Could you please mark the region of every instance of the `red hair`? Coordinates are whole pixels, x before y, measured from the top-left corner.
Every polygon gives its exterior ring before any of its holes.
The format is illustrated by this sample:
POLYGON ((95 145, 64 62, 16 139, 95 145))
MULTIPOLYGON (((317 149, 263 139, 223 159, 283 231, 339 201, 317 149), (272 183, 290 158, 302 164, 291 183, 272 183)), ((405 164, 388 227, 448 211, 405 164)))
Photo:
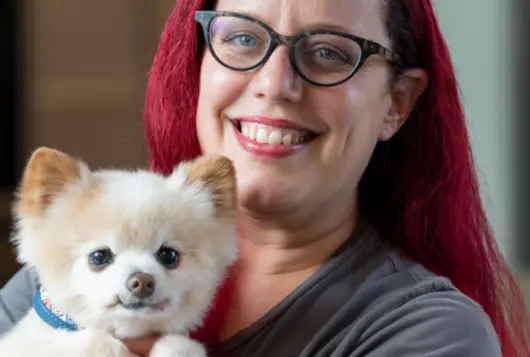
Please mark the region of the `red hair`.
MULTIPOLYGON (((517 357, 530 355, 530 347, 527 314, 522 296, 508 267, 498 249, 482 205, 456 79, 448 49, 439 29, 430 0, 387 0, 389 33, 394 43, 394 49, 404 57, 405 61, 426 70, 430 79, 429 86, 421 97, 406 123, 396 136, 387 142, 378 144, 360 185, 360 208, 383 235, 405 251, 414 259, 436 273, 446 276, 465 294, 480 304, 491 320, 500 339, 504 357, 517 357)), ((195 10, 207 9, 212 2, 205 0, 180 0, 176 4, 166 24, 151 70, 146 96, 145 115, 146 133, 150 148, 151 170, 168 174, 176 163, 196 157, 200 154, 195 123, 199 86, 200 57, 203 46, 202 36, 193 18, 195 10)), ((220 290, 216 303, 198 337, 205 341, 213 341, 229 291, 226 283, 220 290)))

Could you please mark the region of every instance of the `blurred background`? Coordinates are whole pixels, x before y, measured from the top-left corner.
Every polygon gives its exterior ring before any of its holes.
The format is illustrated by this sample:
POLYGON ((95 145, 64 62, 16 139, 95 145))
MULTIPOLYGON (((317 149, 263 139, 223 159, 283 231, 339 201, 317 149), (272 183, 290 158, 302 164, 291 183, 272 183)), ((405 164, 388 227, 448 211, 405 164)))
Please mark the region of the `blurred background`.
MULTIPOLYGON (((18 269, 9 242, 9 203, 21 169, 31 151, 42 145, 60 149, 81 157, 94 167, 137 167, 146 164, 146 148, 142 130, 142 108, 147 75, 163 24, 175 0, 101 0, 79 1, 55 0, 0 0, 0 286, 18 269)), ((528 186, 530 157, 529 128, 530 101, 521 94, 530 92, 529 41, 522 35, 530 32, 524 16, 530 12, 530 2, 521 0, 434 0, 440 24, 452 53, 461 88, 485 203, 502 250, 516 274, 530 302, 530 243, 526 234, 530 228, 529 209, 530 193, 528 186)))

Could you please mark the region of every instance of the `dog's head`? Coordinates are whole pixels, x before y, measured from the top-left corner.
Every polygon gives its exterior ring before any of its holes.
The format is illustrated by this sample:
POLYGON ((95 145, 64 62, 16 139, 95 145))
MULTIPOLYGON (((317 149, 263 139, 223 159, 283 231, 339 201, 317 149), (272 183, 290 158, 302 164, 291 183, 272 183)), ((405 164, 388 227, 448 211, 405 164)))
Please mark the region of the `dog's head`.
POLYGON ((227 267, 233 263, 236 257, 235 238, 236 181, 234 168, 230 160, 221 156, 207 156, 177 166, 172 174, 166 177, 148 171, 90 170, 86 164, 62 152, 41 147, 32 155, 25 170, 14 207, 18 227, 13 239, 21 262, 35 268, 45 289, 53 302, 67 313, 81 326, 98 326, 125 337, 154 332, 185 331, 199 324, 227 267))

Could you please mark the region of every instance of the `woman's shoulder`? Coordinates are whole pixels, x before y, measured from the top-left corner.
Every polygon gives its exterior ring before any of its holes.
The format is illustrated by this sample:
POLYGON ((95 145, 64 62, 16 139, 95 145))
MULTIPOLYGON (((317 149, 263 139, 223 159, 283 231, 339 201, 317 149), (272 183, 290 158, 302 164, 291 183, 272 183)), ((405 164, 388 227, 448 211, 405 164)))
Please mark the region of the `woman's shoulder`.
POLYGON ((388 248, 383 255, 384 257, 358 288, 356 294, 364 295, 366 303, 360 314, 352 314, 348 336, 342 340, 345 345, 355 340, 355 353, 348 356, 372 356, 366 352, 375 349, 379 352, 373 355, 382 356, 398 355, 419 356, 436 352, 436 356, 501 356, 500 344, 490 319, 481 306, 457 289, 449 279, 435 274, 396 249, 388 248))

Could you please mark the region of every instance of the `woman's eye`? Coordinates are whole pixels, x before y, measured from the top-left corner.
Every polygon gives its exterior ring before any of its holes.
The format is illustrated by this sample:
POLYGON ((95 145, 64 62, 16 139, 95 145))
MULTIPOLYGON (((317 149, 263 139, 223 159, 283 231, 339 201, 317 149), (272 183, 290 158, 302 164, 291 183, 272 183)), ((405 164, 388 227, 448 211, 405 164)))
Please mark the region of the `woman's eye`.
POLYGON ((236 35, 229 37, 227 41, 224 42, 231 42, 237 45, 246 46, 256 46, 257 44, 257 40, 251 36, 247 35, 236 35))
POLYGON ((337 60, 345 62, 346 58, 342 55, 336 51, 332 50, 328 48, 321 48, 316 51, 315 54, 319 57, 325 60, 331 61, 335 61, 337 60))
POLYGON ((112 263, 114 259, 114 255, 112 251, 110 249, 106 248, 105 249, 101 249, 94 251, 90 253, 88 259, 90 266, 99 270, 104 268, 112 263))
POLYGON ((157 252, 156 255, 157 260, 161 263, 159 264, 161 264, 168 269, 173 269, 177 267, 179 265, 180 261, 180 253, 174 249, 167 247, 162 246, 157 252))

